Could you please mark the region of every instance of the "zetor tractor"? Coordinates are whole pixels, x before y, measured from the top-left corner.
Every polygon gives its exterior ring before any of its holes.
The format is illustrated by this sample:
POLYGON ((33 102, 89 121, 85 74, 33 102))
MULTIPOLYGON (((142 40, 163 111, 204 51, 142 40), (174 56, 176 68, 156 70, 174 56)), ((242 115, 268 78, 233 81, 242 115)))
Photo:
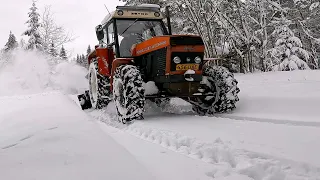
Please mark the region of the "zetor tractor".
POLYGON ((120 122, 125 123, 138 119, 143 119, 144 109, 146 98, 155 103, 160 107, 164 107, 172 97, 180 98, 192 104, 194 111, 200 115, 228 112, 234 109, 237 101, 239 101, 238 94, 240 90, 237 86, 238 82, 234 78, 233 74, 223 67, 213 65, 210 61, 204 62, 204 42, 199 36, 187 35, 172 35, 168 7, 167 13, 168 30, 163 21, 164 18, 160 10, 160 6, 154 5, 144 5, 142 6, 118 6, 115 11, 106 16, 101 25, 96 26, 96 33, 99 43, 88 57, 89 67, 89 90, 84 94, 78 96, 80 102, 83 109, 93 108, 100 109, 107 106, 112 101, 114 101, 118 116, 120 122))

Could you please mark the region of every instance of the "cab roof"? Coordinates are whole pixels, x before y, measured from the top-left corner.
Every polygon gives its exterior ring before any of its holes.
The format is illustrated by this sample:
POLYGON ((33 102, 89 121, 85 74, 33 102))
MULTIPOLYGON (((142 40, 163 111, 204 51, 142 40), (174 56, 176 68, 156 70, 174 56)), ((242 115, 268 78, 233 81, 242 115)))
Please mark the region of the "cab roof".
POLYGON ((160 10, 160 6, 155 4, 141 4, 143 5, 135 6, 117 6, 115 11, 113 11, 107 15, 106 16, 101 23, 103 25, 104 25, 110 21, 111 19, 116 18, 120 19, 121 18, 130 18, 135 19, 139 18, 148 19, 162 19, 164 18, 160 10))

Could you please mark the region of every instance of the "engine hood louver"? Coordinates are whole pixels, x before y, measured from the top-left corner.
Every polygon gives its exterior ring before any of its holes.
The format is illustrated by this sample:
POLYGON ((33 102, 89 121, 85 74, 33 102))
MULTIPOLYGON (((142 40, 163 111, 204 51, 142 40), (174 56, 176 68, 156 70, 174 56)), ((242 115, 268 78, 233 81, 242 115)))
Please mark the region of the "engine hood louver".
POLYGON ((192 36, 172 36, 174 37, 170 37, 170 44, 171 46, 184 45, 204 45, 204 43, 202 39, 200 38, 202 37, 192 36))

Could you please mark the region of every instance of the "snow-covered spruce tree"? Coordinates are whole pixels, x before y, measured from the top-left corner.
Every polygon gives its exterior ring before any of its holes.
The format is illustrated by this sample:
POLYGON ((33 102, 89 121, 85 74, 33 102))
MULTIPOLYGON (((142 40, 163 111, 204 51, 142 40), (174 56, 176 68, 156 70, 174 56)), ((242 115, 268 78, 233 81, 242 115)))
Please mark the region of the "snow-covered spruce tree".
POLYGON ((301 40, 305 48, 309 53, 310 57, 309 61, 307 62, 309 66, 313 69, 317 69, 319 67, 320 53, 320 23, 319 25, 320 17, 320 1, 312 0, 292 0, 294 1, 295 11, 293 18, 296 23, 297 30, 296 28, 295 33, 299 35, 298 36, 301 40))
POLYGON ((88 57, 91 52, 91 48, 90 45, 89 45, 86 52, 87 53, 86 56, 88 57))
POLYGON ((80 65, 81 65, 81 61, 80 56, 81 55, 77 54, 76 59, 76 63, 80 65))
POLYGON ((21 49, 25 49, 26 47, 25 48, 26 44, 26 43, 24 39, 22 38, 20 39, 19 48, 21 49))
POLYGON ((52 41, 51 44, 50 44, 48 52, 50 56, 55 57, 59 56, 58 55, 55 45, 52 41))
POLYGON ((14 49, 18 47, 18 41, 17 43, 16 38, 14 34, 10 31, 9 37, 7 43, 5 44, 4 51, 6 51, 6 52, 14 49))
POLYGON ((83 67, 88 68, 88 64, 87 61, 88 63, 86 56, 82 54, 77 54, 76 60, 77 64, 83 67))
POLYGON ((60 58, 64 60, 67 60, 68 59, 66 51, 63 45, 60 51, 60 58))
POLYGON ((12 53, 14 49, 18 48, 18 44, 15 37, 12 33, 11 30, 9 36, 8 40, 3 49, 0 49, 0 68, 3 67, 10 62, 13 62, 11 61, 12 57, 12 53))
POLYGON ((310 69, 306 62, 308 61, 309 55, 307 51, 303 49, 301 40, 298 37, 297 38, 289 27, 292 22, 285 17, 284 12, 280 12, 280 17, 275 17, 271 24, 275 26, 275 30, 273 31, 272 35, 276 37, 275 47, 269 50, 273 66, 268 68, 271 70, 282 71, 301 70, 310 69))
POLYGON ((25 23, 28 24, 29 29, 28 29, 22 34, 28 36, 29 36, 28 44, 26 45, 26 49, 29 50, 37 49, 42 51, 43 49, 43 45, 42 40, 40 35, 39 30, 40 25, 39 20, 40 15, 39 14, 37 11, 37 6, 36 8, 35 0, 33 0, 32 7, 30 8, 30 12, 28 13, 29 19, 29 20, 25 23))

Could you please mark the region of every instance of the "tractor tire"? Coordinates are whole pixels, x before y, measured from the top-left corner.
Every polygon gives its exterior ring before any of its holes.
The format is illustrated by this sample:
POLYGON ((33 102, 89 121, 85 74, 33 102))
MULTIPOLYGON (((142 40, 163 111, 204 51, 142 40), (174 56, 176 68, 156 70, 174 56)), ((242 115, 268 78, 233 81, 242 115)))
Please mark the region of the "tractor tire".
POLYGON ((143 84, 143 80, 141 77, 140 71, 135 66, 129 65, 122 65, 117 67, 113 78, 113 92, 115 104, 117 111, 118 116, 118 120, 124 124, 131 121, 139 119, 143 119, 144 108, 145 102, 145 95, 144 97, 145 90, 143 84))
POLYGON ((110 89, 110 82, 109 77, 104 76, 99 73, 98 70, 98 64, 97 60, 93 60, 90 64, 89 69, 89 76, 88 74, 89 82, 89 94, 91 103, 93 108, 97 109, 101 109, 109 104, 112 99, 112 93, 110 89))
POLYGON ((205 87, 203 93, 207 96, 195 98, 195 101, 189 101, 193 106, 193 110, 200 115, 211 115, 215 113, 224 113, 232 111, 236 108, 236 104, 239 100, 238 94, 241 90, 237 87, 238 81, 234 77, 233 73, 229 72, 227 68, 220 66, 204 66, 203 71, 203 78, 202 83, 205 87))

